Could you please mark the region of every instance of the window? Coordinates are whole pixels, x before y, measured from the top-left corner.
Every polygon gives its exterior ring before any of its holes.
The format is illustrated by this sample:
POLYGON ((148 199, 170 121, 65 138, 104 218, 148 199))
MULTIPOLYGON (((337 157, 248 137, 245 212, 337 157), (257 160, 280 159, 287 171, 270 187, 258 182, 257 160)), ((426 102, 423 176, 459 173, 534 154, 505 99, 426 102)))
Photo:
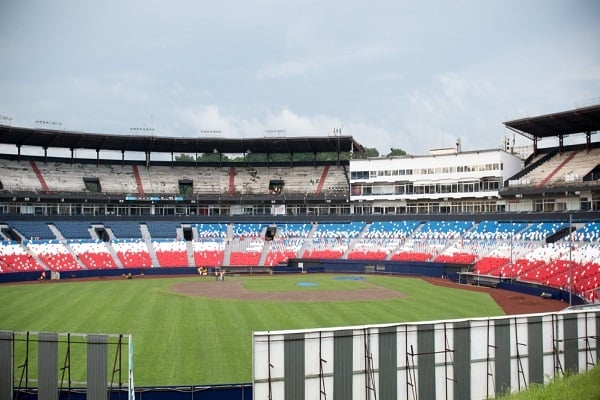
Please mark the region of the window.
POLYGON ((182 179, 178 181, 179 190, 179 194, 184 195, 192 195, 193 193, 193 181, 188 179, 182 179))
POLYGON ((270 194, 275 194, 277 195, 282 193, 284 185, 284 181, 282 180, 270 180, 269 183, 268 189, 270 194))
POLYGON ((101 192, 101 186, 99 180, 99 178, 95 177, 88 177, 83 179, 86 190, 92 193, 97 193, 101 192))

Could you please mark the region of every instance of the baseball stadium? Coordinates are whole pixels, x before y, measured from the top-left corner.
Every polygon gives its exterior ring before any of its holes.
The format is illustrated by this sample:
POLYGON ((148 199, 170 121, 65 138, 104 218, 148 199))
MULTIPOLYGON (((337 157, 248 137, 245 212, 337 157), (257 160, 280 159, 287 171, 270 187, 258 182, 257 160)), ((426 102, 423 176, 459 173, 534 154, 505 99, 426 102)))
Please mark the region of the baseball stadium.
POLYGON ((336 130, 330 136, 226 138, 210 134, 195 138, 77 132, 62 129, 0 125, 0 399, 286 399, 485 399, 523 390, 565 375, 593 370, 599 357, 600 308, 600 142, 593 141, 600 127, 600 104, 503 122, 513 137, 499 138, 499 148, 463 151, 460 143, 421 155, 367 156, 366 146, 336 130), (514 135, 527 138, 531 145, 516 148, 514 135))

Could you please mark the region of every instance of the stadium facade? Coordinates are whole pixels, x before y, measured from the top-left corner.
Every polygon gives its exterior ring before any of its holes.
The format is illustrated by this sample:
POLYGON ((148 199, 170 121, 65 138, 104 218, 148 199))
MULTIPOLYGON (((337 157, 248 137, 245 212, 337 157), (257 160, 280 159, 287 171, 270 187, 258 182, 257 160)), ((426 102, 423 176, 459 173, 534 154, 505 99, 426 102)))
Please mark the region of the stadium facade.
POLYGON ((509 142, 498 149, 462 152, 459 140, 455 148, 434 150, 427 155, 381 158, 362 158, 364 148, 351 137, 342 136, 287 138, 226 139, 213 137, 183 138, 100 134, 0 126, 0 142, 4 150, 0 157, 0 214, 9 215, 57 216, 98 215, 138 216, 333 215, 396 215, 501 212, 560 212, 600 210, 599 176, 600 143, 593 142, 593 134, 597 133, 600 105, 565 112, 506 122, 505 126, 532 140, 531 153, 523 160, 509 142), (180 154, 192 155, 192 160, 199 160, 198 155, 220 155, 209 162, 196 161, 179 162, 173 157, 180 154), (559 146, 539 149, 539 139, 558 138, 559 146), (566 137, 585 137, 581 144, 564 145, 566 137), (76 151, 96 152, 95 159, 76 157, 76 151), (241 155, 238 162, 231 162, 227 155, 241 155), (70 152, 70 157, 57 157, 52 154, 70 152), (263 155, 262 161, 251 161, 256 154, 263 155), (317 156, 324 153, 331 154, 327 161, 317 156), (23 155, 28 149, 38 156, 23 155))

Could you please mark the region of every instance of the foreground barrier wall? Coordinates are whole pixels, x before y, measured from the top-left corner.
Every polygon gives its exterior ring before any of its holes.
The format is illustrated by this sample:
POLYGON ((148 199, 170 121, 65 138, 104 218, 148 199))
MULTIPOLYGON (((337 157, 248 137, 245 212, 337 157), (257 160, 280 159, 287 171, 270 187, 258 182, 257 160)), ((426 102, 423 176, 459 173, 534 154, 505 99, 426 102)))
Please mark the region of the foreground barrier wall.
POLYGON ((475 319, 438 321, 309 330, 255 332, 253 338, 253 369, 254 399, 283 399, 287 400, 314 399, 346 400, 351 399, 483 399, 510 391, 522 390, 532 383, 543 383, 568 371, 580 372, 593 368, 600 355, 598 336, 600 332, 600 311, 569 311, 561 313, 537 314, 475 319))

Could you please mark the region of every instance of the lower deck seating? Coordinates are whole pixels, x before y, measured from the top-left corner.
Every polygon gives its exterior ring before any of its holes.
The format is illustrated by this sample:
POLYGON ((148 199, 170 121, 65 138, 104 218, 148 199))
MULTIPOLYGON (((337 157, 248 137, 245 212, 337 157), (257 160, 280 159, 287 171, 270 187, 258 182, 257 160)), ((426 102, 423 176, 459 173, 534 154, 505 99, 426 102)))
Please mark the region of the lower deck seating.
MULTIPOLYGON (((192 224, 195 229, 190 242, 181 239, 149 239, 139 221, 108 221, 105 225, 109 233, 124 237, 106 242, 89 238, 90 229, 95 223, 85 221, 77 231, 88 237, 67 240, 42 238, 20 242, 4 240, 0 245, 0 273, 52 270, 66 271, 120 268, 176 267, 273 266, 283 264, 292 258, 323 259, 378 260, 473 264, 473 273, 512 279, 561 288, 569 287, 569 277, 572 272, 574 290, 588 299, 597 299, 596 290, 600 285, 600 222, 577 223, 577 229, 573 234, 553 243, 546 243, 548 237, 566 226, 564 222, 549 221, 514 224, 485 221, 479 226, 461 222, 404 224, 398 223, 313 223, 268 224, 264 223, 192 224), (268 232, 270 241, 265 241, 268 232)), ((23 224, 11 222, 2 226, 17 227, 28 233, 41 232, 54 234, 53 226, 46 221, 34 222, 23 224)), ((64 221, 60 225, 61 231, 71 231, 64 221)), ((176 225, 168 224, 168 230, 175 229, 176 225)))
POLYGON ((67 243, 79 260, 89 269, 113 269, 118 267, 115 261, 106 246, 105 242, 98 240, 72 240, 67 243))
POLYGON ((17 272, 41 271, 44 269, 33 257, 21 244, 5 241, 0 242, 0 273, 17 272))
POLYGON ((218 267, 223 265, 225 245, 224 241, 220 239, 207 239, 193 242, 194 256, 195 267, 218 267))
POLYGON ((48 241, 31 241, 27 243, 27 248, 41 260, 50 270, 63 272, 66 271, 74 271, 83 269, 78 263, 63 243, 53 240, 48 241))
POLYGON ((161 267, 187 267, 188 265, 186 241, 182 240, 161 240, 152 242, 158 260, 161 267))
POLYGON ((118 257, 122 264, 126 268, 147 268, 152 267, 152 263, 146 243, 140 239, 115 239, 110 242, 115 250, 118 257))

